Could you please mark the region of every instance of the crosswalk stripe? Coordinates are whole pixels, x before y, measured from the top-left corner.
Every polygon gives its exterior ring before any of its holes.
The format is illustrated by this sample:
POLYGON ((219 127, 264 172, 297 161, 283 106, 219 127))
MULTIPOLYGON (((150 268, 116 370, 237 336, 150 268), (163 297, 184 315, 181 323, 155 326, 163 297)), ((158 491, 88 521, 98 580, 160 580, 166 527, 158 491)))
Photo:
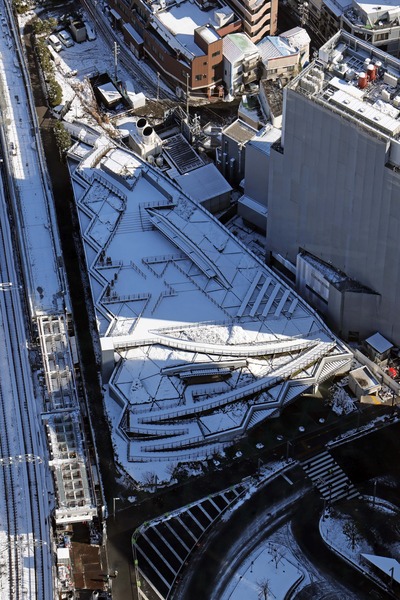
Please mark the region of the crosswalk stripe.
POLYGON ((356 497, 360 495, 350 480, 347 475, 334 459, 327 451, 323 451, 312 459, 304 462, 302 466, 305 473, 311 480, 316 487, 323 498, 332 502, 344 498, 356 497))

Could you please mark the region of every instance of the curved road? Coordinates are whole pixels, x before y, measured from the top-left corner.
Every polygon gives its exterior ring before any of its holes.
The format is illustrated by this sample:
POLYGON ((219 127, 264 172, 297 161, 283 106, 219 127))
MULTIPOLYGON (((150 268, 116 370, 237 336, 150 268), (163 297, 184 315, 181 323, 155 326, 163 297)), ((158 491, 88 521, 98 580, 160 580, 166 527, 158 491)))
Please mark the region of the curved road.
MULTIPOLYGON (((305 566, 310 562, 314 571, 313 583, 305 587, 298 595, 298 599, 329 600, 327 599, 368 600, 370 591, 376 587, 327 549, 319 536, 318 523, 321 512, 321 501, 300 478, 291 487, 280 478, 249 499, 230 519, 211 534, 205 545, 193 558, 179 585, 172 596, 174 600, 185 600, 189 598, 201 598, 212 600, 219 600, 228 584, 248 556, 284 523, 291 522, 297 547, 301 549, 303 556, 296 555, 296 559, 305 566), (315 571, 318 575, 315 582, 315 571)), ((292 480, 300 476, 295 467, 289 475, 292 480)), ((379 598, 390 598, 379 589, 379 598)))

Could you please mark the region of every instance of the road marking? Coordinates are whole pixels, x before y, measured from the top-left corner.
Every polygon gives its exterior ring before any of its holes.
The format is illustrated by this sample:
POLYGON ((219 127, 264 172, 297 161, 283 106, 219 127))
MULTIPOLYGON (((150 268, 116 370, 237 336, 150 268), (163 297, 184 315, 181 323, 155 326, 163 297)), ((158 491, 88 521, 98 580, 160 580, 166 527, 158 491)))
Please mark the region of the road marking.
POLYGON ((293 480, 292 482, 286 474, 281 474, 284 479, 291 485, 293 485, 293 480))

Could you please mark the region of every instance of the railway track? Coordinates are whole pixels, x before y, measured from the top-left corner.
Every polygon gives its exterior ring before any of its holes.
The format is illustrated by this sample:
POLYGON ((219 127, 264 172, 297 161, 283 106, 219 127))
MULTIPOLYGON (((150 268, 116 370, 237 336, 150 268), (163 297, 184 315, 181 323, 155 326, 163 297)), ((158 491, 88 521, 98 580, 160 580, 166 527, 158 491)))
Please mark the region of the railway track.
POLYGON ((24 320, 14 261, 14 248, 8 223, 8 214, 2 178, 0 178, 0 346, 0 445, 2 461, 0 466, 2 483, 0 501, 3 511, 2 515, 6 522, 2 524, 3 536, 0 548, 2 598, 16 600, 20 598, 44 598, 45 579, 44 574, 43 546, 36 543, 43 538, 39 500, 40 496, 43 498, 39 469, 34 457, 35 444, 32 433, 34 426, 31 415, 32 405, 35 401, 32 385, 32 378, 26 344, 26 337, 24 320), (33 559, 35 565, 34 570, 24 564, 33 559), (8 581, 5 587, 4 580, 5 575, 8 581))

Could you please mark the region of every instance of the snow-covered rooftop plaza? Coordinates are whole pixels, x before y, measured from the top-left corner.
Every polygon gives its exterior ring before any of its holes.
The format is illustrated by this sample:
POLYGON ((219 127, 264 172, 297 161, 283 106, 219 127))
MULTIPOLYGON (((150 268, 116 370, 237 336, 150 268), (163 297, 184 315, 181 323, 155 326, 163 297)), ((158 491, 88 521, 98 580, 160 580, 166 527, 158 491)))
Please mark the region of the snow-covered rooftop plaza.
POLYGON ((160 469, 162 463, 201 460, 223 449, 230 441, 269 416, 278 415, 281 408, 311 386, 337 373, 348 370, 352 355, 332 334, 316 314, 294 292, 202 207, 186 196, 177 186, 148 164, 104 137, 99 137, 94 145, 82 140, 71 149, 69 160, 102 350, 103 384, 108 382, 106 404, 118 460, 138 480, 141 469, 160 469))

